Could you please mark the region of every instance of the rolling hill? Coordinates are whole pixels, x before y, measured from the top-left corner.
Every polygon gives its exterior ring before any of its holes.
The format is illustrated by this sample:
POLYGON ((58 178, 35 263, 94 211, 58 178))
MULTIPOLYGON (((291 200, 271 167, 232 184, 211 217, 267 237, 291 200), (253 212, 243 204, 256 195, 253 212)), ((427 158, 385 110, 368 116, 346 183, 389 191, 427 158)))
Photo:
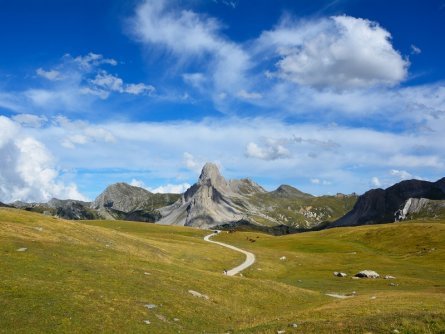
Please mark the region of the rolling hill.
POLYGON ((144 332, 161 333, 276 333, 283 330, 287 333, 389 333, 396 330, 400 333, 441 333, 445 331, 445 275, 442 269, 445 258, 445 223, 441 221, 413 221, 394 224, 341 228, 276 237, 256 232, 221 233, 215 239, 254 252, 258 261, 243 273, 243 277, 229 277, 222 275, 222 269, 236 266, 243 261, 243 255, 201 240, 209 231, 190 228, 114 220, 70 221, 10 208, 0 208, 0 333, 144 332), (365 269, 375 270, 382 275, 391 275, 396 279, 351 279, 355 273, 365 269), (333 276, 334 271, 344 271, 349 276, 341 278, 333 276), (188 290, 196 291, 208 298, 194 296, 188 290), (351 297, 342 299, 332 297, 327 294, 351 297))

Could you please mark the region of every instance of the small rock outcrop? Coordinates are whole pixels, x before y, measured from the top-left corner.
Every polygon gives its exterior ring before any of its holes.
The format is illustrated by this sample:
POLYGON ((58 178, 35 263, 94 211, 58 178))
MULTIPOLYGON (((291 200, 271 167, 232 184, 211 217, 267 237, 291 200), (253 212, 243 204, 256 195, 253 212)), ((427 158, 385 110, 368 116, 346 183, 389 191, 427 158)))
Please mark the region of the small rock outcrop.
POLYGON ((337 277, 346 277, 347 275, 346 273, 340 272, 334 272, 333 275, 337 277))
POLYGON ((353 276, 360 278, 379 278, 380 276, 377 272, 370 270, 363 270, 353 276))

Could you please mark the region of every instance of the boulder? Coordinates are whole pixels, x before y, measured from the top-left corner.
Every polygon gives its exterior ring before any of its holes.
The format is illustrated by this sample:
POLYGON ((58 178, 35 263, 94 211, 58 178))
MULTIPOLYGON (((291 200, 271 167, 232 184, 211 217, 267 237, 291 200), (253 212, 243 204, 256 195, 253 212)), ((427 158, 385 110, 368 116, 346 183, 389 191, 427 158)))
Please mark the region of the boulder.
POLYGON ((340 272, 334 272, 333 275, 339 277, 346 277, 347 275, 346 273, 340 272))
POLYGON ((353 276, 360 278, 379 278, 380 276, 377 272, 370 270, 363 270, 353 276))

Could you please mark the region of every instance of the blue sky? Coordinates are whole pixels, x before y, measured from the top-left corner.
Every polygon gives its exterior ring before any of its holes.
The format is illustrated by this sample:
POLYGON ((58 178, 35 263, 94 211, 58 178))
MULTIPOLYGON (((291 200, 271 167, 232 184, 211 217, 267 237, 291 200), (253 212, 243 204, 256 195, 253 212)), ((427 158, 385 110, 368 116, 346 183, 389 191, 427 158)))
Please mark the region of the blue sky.
POLYGON ((434 180, 444 176, 445 84, 445 42, 445 1, 377 1, 339 0, 335 1, 159 0, 135 1, 62 1, 0 0, 0 174, 0 201, 41 201, 52 197, 92 199, 110 183, 122 181, 145 187, 153 191, 182 191, 195 181, 205 161, 218 162, 224 175, 230 178, 250 177, 270 190, 286 182, 312 194, 363 192, 373 187, 386 187, 403 179, 416 178, 434 180))

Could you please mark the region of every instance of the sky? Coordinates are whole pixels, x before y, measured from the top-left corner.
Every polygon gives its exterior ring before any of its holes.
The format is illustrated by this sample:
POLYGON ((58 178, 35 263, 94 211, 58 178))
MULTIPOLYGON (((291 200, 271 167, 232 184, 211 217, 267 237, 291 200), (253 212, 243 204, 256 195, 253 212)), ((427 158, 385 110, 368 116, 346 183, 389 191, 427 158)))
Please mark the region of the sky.
POLYGON ((182 192, 195 182, 205 161, 217 163, 226 178, 250 178, 269 190, 286 183, 315 195, 342 193, 362 193, 372 188, 385 188, 402 180, 415 178, 433 181, 445 176, 445 42, 445 0, 384 1, 380 0, 128 0, 0 0, 0 201, 47 201, 53 197, 92 200, 111 183, 125 182, 156 192, 182 192))

